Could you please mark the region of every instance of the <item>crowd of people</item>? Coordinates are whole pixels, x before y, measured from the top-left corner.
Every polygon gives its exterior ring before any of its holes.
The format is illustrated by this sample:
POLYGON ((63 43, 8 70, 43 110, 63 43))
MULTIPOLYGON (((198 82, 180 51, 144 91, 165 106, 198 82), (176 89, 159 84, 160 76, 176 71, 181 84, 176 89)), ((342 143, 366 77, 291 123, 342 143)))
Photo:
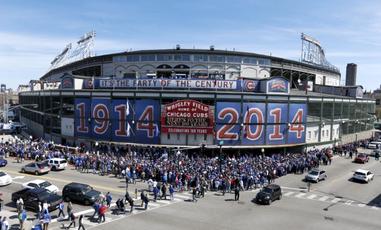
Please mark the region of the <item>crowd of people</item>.
MULTIPOLYGON (((79 172, 103 175, 112 174, 119 178, 125 178, 126 184, 126 193, 124 198, 119 198, 116 202, 115 214, 125 213, 127 203, 130 207, 130 212, 133 212, 134 202, 128 192, 128 185, 139 180, 146 183, 148 192, 152 194, 154 203, 157 199, 173 199, 174 191, 192 191, 192 201, 197 201, 196 197, 203 197, 206 191, 221 191, 224 196, 226 192, 234 192, 235 200, 239 200, 239 192, 257 188, 273 182, 278 178, 290 173, 301 174, 321 164, 331 164, 333 154, 346 155, 357 154, 357 147, 366 146, 370 140, 366 140, 330 148, 320 149, 313 148, 305 152, 258 154, 239 154, 227 153, 214 156, 193 152, 184 152, 165 148, 143 147, 120 147, 112 145, 98 145, 90 152, 84 147, 68 147, 56 145, 51 142, 46 142, 41 139, 33 140, 25 140, 17 139, 13 141, 0 141, 0 155, 8 155, 16 158, 19 163, 25 159, 39 161, 54 158, 66 158, 79 172)), ((94 210, 93 219, 97 215, 96 221, 101 222, 105 220, 105 212, 110 208, 112 197, 109 193, 93 205, 94 210)), ((45 206, 40 203, 41 207, 37 217, 42 221, 47 228, 50 221, 50 214, 45 206)), ((26 217, 22 202, 18 201, 18 216, 22 227, 26 217)), ((67 216, 70 221, 68 228, 75 224, 75 218, 70 201, 67 208, 67 216)), ((150 200, 143 190, 140 195, 142 207, 146 209, 150 200)), ((58 206, 59 212, 58 217, 65 216, 63 202, 58 206)), ((79 226, 83 228, 82 220, 83 215, 79 219, 79 226)))
MULTIPOLYGON (((28 159, 42 160, 52 158, 66 158, 78 171, 103 175, 113 174, 117 177, 126 178, 126 187, 130 183, 136 183, 137 178, 149 184, 150 192, 155 192, 153 182, 172 186, 172 189, 180 191, 189 190, 195 186, 199 189, 232 191, 237 185, 241 191, 259 187, 272 182, 277 178, 290 173, 302 173, 321 164, 330 164, 332 155, 332 149, 313 149, 307 152, 299 153, 245 154, 228 154, 216 156, 196 153, 186 153, 179 151, 172 151, 166 148, 140 147, 129 146, 128 148, 106 145, 100 145, 90 153, 84 147, 80 148, 59 147, 50 142, 46 142, 42 140, 22 140, 11 143, 0 143, 0 155, 8 152, 19 160, 28 159)), ((334 147, 333 152, 342 154, 357 151, 357 146, 364 145, 365 141, 334 147)), ((163 188, 159 187, 157 195, 163 188)))

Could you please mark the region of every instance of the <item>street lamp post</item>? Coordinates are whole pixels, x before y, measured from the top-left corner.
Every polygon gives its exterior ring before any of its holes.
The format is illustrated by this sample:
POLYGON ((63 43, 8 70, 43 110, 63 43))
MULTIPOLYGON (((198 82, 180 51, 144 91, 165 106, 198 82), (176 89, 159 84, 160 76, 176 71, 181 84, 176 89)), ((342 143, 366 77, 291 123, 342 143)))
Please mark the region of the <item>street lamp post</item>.
POLYGON ((219 162, 220 172, 222 172, 222 162, 223 158, 222 153, 222 146, 224 143, 224 142, 222 139, 219 143, 220 151, 219 158, 219 162))

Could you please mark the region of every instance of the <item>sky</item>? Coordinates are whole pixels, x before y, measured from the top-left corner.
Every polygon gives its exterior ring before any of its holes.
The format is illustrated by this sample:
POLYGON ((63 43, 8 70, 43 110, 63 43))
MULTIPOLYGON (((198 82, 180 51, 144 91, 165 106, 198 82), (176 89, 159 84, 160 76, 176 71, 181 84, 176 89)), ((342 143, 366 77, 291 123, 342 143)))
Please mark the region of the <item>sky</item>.
POLYGON ((300 33, 305 33, 319 40, 325 51, 327 60, 340 69, 343 83, 345 79, 345 68, 347 63, 354 63, 358 64, 357 83, 363 85, 367 91, 379 88, 381 81, 381 0, 322 0, 318 1, 294 0, 197 0, 187 1, 171 0, 119 1, 113 0, 103 1, 71 0, 61 1, 55 0, 41 1, 0 0, 0 83, 15 89, 21 84, 26 84, 33 79, 38 79, 48 71, 51 62, 63 49, 68 43, 76 41, 85 33, 95 29, 96 35, 94 46, 96 55, 133 50, 168 48, 174 48, 178 43, 183 48, 200 48, 207 49, 212 44, 217 49, 243 51, 271 55, 299 61, 301 53, 300 33))

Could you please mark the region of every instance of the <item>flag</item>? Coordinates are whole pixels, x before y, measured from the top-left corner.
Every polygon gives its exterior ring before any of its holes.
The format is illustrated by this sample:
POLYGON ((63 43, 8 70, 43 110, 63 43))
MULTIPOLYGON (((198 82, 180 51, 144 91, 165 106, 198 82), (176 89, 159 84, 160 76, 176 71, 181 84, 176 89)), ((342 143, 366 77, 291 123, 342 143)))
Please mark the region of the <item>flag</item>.
POLYGON ((127 116, 129 115, 130 108, 129 101, 127 98, 126 105, 126 118, 127 120, 127 116))
POLYGON ((157 124, 155 124, 155 135, 156 137, 159 136, 160 132, 157 124))
POLYGON ((127 132, 127 137, 129 137, 131 133, 131 127, 128 121, 127 122, 127 127, 126 134, 127 132))

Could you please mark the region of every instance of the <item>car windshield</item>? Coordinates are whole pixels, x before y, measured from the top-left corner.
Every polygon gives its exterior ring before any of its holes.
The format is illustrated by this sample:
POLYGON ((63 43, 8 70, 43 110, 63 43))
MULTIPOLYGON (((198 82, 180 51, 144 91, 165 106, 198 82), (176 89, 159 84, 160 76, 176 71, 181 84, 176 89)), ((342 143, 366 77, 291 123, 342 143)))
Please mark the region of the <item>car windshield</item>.
POLYGON ((37 164, 39 168, 43 168, 48 166, 47 162, 43 162, 41 163, 37 163, 37 164))
POLYGON ((45 190, 37 194, 39 198, 40 202, 41 201, 48 199, 46 198, 49 197, 50 193, 47 191, 45 190))
POLYGON ((365 174, 361 172, 355 172, 356 175, 364 176, 365 174))
POLYGON ((68 162, 65 160, 63 160, 58 163, 63 164, 64 164, 68 162))
POLYGON ((40 186, 41 187, 43 187, 44 188, 49 186, 53 184, 49 183, 51 182, 45 181, 41 183, 40 186))
POLYGON ((82 191, 85 193, 87 193, 92 190, 92 187, 88 186, 84 186, 82 191))
POLYGON ((310 171, 309 174, 312 175, 318 175, 319 174, 318 171, 310 171))
POLYGON ((0 177, 6 176, 7 175, 3 172, 0 172, 0 177))
POLYGON ((363 154, 359 154, 358 157, 360 158, 364 158, 366 156, 363 154))
POLYGON ((272 193, 272 189, 266 187, 262 189, 262 192, 267 193, 272 193))

